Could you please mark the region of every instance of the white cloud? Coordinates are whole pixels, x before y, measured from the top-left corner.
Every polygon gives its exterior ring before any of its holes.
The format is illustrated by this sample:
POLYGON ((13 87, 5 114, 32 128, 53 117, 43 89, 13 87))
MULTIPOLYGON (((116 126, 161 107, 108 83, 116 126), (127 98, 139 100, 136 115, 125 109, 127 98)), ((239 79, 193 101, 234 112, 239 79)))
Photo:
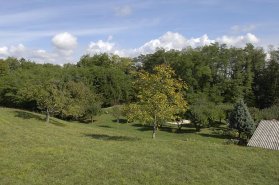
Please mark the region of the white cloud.
POLYGON ((124 6, 123 8, 119 7, 115 7, 114 9, 115 11, 115 15, 118 16, 124 16, 128 15, 132 13, 132 9, 128 6, 124 6))
POLYGON ((66 32, 54 36, 52 40, 53 48, 53 50, 48 52, 42 49, 31 49, 27 48, 22 44, 17 45, 19 46, 11 46, 9 50, 7 46, 0 47, 0 58, 4 58, 4 59, 10 56, 18 58, 24 58, 29 59, 36 62, 37 63, 46 63, 61 64, 70 62, 71 63, 76 63, 77 61, 78 60, 73 57, 74 52, 73 49, 75 49, 77 45, 77 38, 70 34, 66 32))
POLYGON ((238 33, 240 28, 239 25, 234 25, 236 26, 231 27, 232 32, 234 33, 238 33))
POLYGON ((109 41, 113 39, 113 36, 111 35, 109 35, 108 40, 109 41))
POLYGON ((107 41, 107 42, 103 42, 105 41, 99 40, 99 41, 95 43, 96 42, 90 42, 89 46, 88 47, 87 52, 91 54, 100 53, 113 53, 115 50, 114 45, 115 47, 115 43, 111 42, 109 42, 114 37, 110 36, 109 37, 107 41))
POLYGON ((242 26, 236 25, 232 27, 231 26, 231 31, 232 33, 247 32, 251 31, 257 28, 257 26, 255 25, 250 25, 246 26, 248 25, 242 26))
POLYGON ((227 44, 228 46, 245 47, 246 43, 250 43, 255 44, 259 43, 260 40, 254 35, 250 33, 249 33, 245 36, 232 37, 226 36, 226 35, 216 39, 216 41, 220 43, 227 44))
POLYGON ((19 44, 17 47, 13 46, 12 45, 9 51, 10 55, 14 56, 15 57, 20 57, 24 55, 26 51, 26 49, 24 45, 23 44, 19 44))
POLYGON ((51 41, 53 45, 59 49, 66 50, 71 50, 76 48, 77 44, 77 37, 75 37, 72 35, 66 32, 65 33, 61 33, 56 35, 52 38, 52 41, 51 41))
MULTIPOLYGON (((136 57, 142 54, 147 54, 154 53, 158 47, 161 48, 161 47, 167 50, 175 49, 176 50, 180 50, 185 47, 190 46, 194 48, 200 46, 209 45, 212 43, 218 42, 223 44, 227 44, 228 46, 245 47, 246 43, 258 44, 260 40, 254 34, 248 33, 247 35, 235 37, 225 35, 214 40, 209 39, 209 38, 206 34, 200 37, 187 39, 186 37, 178 33, 166 32, 165 34, 157 39, 154 39, 144 44, 140 47, 132 49, 124 49, 117 47, 116 43, 112 41, 113 37, 110 35, 106 41, 100 40, 97 42, 90 42, 86 51, 86 52, 91 54, 102 53, 112 53, 117 54, 124 57, 136 57)), ((29 59, 38 63, 46 63, 61 64, 70 62, 71 63, 75 63, 79 60, 73 57, 75 53, 73 49, 76 47, 77 43, 75 37, 67 33, 62 33, 64 34, 59 34, 53 37, 53 48, 50 52, 42 49, 32 49, 26 48, 22 43, 17 46, 12 46, 9 48, 6 46, 0 46, 0 58, 6 58, 9 56, 11 56, 19 58, 23 57, 29 59), (64 38, 75 38, 69 41, 64 38)))
POLYGON ((244 26, 242 30, 245 32, 246 32, 256 29, 256 26, 255 25, 252 25, 248 26, 244 26))
POLYGON ((4 46, 2 47, 0 47, 0 56, 5 57, 9 55, 8 48, 9 47, 4 46))
POLYGON ((176 50, 180 50, 186 46, 190 46, 194 47, 208 45, 215 42, 214 40, 210 40, 207 35, 203 35, 202 37, 198 38, 192 38, 188 40, 187 38, 182 35, 178 33, 174 33, 169 31, 159 38, 157 39, 152 40, 146 43, 142 46, 138 48, 134 49, 120 49, 116 47, 114 47, 116 43, 109 42, 109 40, 106 42, 99 40, 97 43, 91 42, 87 50, 88 53, 93 54, 102 52, 113 53, 123 56, 135 57, 141 54, 146 54, 153 53, 155 52, 157 48, 161 48, 161 47, 167 50, 175 49, 176 50))

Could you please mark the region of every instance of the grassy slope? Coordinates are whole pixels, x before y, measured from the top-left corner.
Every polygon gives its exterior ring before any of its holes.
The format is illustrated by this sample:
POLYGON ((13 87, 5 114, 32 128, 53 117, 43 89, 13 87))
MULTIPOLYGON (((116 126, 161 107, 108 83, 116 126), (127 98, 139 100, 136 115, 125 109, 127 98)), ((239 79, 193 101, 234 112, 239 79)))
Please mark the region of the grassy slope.
POLYGON ((230 145, 223 145, 219 144, 225 139, 212 135, 199 135, 192 133, 191 128, 186 128, 180 133, 171 133, 171 129, 164 129, 156 133, 156 139, 152 141, 151 136, 152 131, 145 127, 141 127, 137 124, 126 124, 122 123, 117 130, 116 122, 112 122, 113 117, 105 114, 97 118, 97 122, 89 125, 77 123, 71 123, 52 118, 49 124, 43 121, 44 116, 19 110, 0 108, 0 184, 188 184, 279 184, 279 152, 256 148, 241 147, 230 145))

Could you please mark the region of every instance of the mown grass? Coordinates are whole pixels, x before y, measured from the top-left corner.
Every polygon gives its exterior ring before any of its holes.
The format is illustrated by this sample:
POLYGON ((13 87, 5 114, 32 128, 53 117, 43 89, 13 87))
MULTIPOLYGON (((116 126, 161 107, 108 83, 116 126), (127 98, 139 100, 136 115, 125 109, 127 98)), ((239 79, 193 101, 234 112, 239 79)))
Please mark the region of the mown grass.
POLYGON ((219 144, 227 138, 220 138, 211 133, 210 128, 203 132, 208 135, 195 134, 192 128, 183 128, 183 131, 172 133, 172 129, 176 125, 167 125, 171 127, 157 131, 155 140, 151 139, 151 130, 147 127, 143 127, 136 123, 125 123, 124 118, 119 128, 116 128, 116 123, 111 115, 104 114, 96 118, 95 124, 86 124, 71 122, 67 122, 52 118, 49 124, 44 122, 44 115, 32 113, 14 109, 0 108, 0 184, 279 184, 279 151, 219 144))

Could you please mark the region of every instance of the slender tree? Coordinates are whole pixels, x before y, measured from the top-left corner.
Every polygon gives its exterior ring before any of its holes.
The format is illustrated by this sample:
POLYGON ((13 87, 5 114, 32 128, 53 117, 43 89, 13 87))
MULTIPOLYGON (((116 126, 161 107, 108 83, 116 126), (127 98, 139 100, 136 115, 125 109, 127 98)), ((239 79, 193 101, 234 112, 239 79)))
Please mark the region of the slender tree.
POLYGON ((96 103, 93 103, 93 104, 89 106, 86 112, 87 115, 90 116, 91 120, 91 123, 93 123, 93 120, 94 116, 100 115, 102 111, 101 112, 101 108, 100 104, 96 103))
POLYGON ((119 105, 114 105, 112 109, 112 114, 117 120, 117 128, 119 128, 119 120, 122 114, 122 107, 119 105))

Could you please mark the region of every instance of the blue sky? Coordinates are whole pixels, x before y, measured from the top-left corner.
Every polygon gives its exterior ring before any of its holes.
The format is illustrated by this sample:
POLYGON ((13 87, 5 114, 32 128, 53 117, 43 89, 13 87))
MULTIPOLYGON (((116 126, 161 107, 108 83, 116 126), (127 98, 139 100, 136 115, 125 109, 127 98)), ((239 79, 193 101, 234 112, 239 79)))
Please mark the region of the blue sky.
POLYGON ((277 47, 279 43, 279 0, 160 0, 124 0, 120 1, 110 0, 97 1, 89 0, 13 0, 6 1, 0 0, 0 59, 9 56, 30 59, 38 63, 52 63, 56 64, 71 63, 76 63, 82 55, 103 52, 114 53, 123 56, 134 57, 140 54, 153 53, 157 47, 163 47, 167 49, 180 49, 186 46, 196 47, 216 42, 224 43, 230 46, 243 47, 247 42, 266 48, 271 44, 277 47))

